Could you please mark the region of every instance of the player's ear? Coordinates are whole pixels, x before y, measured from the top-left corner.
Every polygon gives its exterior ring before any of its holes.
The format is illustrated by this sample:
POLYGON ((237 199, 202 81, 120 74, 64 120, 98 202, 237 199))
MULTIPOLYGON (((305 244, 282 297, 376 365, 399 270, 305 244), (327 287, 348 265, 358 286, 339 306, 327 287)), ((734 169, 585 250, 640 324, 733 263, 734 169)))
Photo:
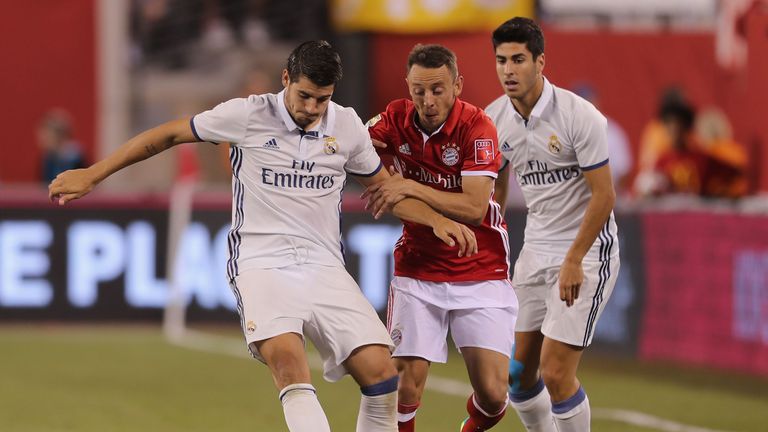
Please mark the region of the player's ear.
POLYGON ((463 89, 463 82, 464 80, 462 75, 459 75, 456 79, 455 84, 454 82, 455 92, 455 96, 459 96, 461 93, 463 89))
POLYGON ((545 54, 541 53, 537 59, 536 58, 537 71, 540 76, 543 72, 545 65, 545 54))
POLYGON ((287 88, 290 82, 290 77, 287 69, 283 69, 281 79, 284 88, 287 88))

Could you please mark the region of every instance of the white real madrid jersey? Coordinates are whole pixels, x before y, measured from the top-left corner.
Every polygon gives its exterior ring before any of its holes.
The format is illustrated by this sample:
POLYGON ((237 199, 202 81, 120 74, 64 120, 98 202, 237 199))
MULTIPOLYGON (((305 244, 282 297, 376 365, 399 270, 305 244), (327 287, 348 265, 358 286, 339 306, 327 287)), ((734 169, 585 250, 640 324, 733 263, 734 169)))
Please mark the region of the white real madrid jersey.
POLYGON ((286 109, 283 93, 256 95, 230 100, 192 118, 191 125, 198 140, 231 144, 230 157, 233 173, 232 225, 228 241, 230 257, 227 266, 228 278, 233 278, 246 268, 271 268, 303 263, 338 266, 344 264, 340 226, 341 199, 347 173, 364 176, 374 175, 381 167, 381 162, 373 147, 366 129, 354 110, 330 102, 326 113, 314 130, 304 131, 296 125, 286 109))
MULTIPOLYGON (((500 150, 513 171, 521 188, 528 210, 525 232, 525 246, 540 253, 565 255, 576 237, 592 194, 582 172, 598 168, 608 163, 608 152, 606 132, 607 120, 592 104, 569 91, 555 87, 545 77, 543 92, 533 109, 527 123, 516 110, 508 96, 503 95, 489 105, 485 110, 497 127, 500 150)), ((613 212, 609 218, 585 259, 604 259, 618 255, 617 229, 613 212)))

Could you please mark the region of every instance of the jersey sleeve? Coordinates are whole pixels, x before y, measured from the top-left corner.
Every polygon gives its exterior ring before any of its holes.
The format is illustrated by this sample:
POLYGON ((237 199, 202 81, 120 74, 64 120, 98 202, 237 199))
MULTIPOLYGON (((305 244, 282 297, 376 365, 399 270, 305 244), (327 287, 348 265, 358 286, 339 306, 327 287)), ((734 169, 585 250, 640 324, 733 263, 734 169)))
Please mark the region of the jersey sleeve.
POLYGON ((589 103, 587 108, 582 116, 574 116, 573 131, 573 145, 580 168, 587 171, 598 168, 608 163, 607 126, 607 119, 589 103))
POLYGON ((345 166, 345 170, 351 174, 361 176, 373 176, 381 169, 382 165, 381 160, 372 143, 371 138, 362 122, 355 113, 350 121, 356 123, 349 126, 353 133, 353 140, 354 142, 353 149, 345 166))
POLYGON ((484 176, 496 178, 500 169, 502 157, 498 149, 498 140, 497 131, 491 120, 485 113, 482 112, 476 117, 474 122, 467 132, 461 143, 463 156, 461 176, 484 176))
POLYGON ((395 118, 393 104, 389 104, 386 110, 369 119, 366 125, 369 134, 371 138, 387 143, 387 148, 375 148, 376 152, 381 156, 394 154, 393 148, 394 142, 393 137, 397 132, 395 125, 395 118))
POLYGON ((236 98, 222 103, 210 110, 195 115, 190 121, 193 132, 199 141, 207 141, 215 143, 227 142, 236 145, 240 143, 244 140, 246 134, 248 114, 248 110, 247 99, 241 98, 236 98))

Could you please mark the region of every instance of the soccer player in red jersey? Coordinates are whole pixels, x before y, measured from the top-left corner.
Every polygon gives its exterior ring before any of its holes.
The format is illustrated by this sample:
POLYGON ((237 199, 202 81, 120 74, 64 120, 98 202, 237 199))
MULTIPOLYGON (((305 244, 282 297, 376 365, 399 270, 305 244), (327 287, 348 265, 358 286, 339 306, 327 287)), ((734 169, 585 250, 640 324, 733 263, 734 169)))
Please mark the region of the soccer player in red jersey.
POLYGON ((431 362, 446 362, 448 350, 446 340, 448 329, 463 356, 474 391, 467 401, 468 417, 462 425, 462 432, 488 430, 503 417, 507 404, 507 370, 513 343, 518 304, 509 280, 509 247, 506 227, 500 206, 493 200, 494 182, 501 163, 495 127, 482 110, 458 99, 464 80, 458 73, 455 53, 440 45, 415 45, 408 58, 406 79, 411 98, 395 100, 381 113, 368 122, 369 132, 383 159, 392 161, 392 176, 388 181, 368 187, 363 196, 368 199, 368 207, 377 216, 408 196, 425 202, 444 216, 470 225, 477 239, 478 254, 460 257, 433 239, 428 227, 404 221, 403 235, 395 246, 395 275, 390 288, 387 325, 396 347, 393 354, 401 377, 399 388, 398 423, 399 431, 414 431, 416 414, 431 362))

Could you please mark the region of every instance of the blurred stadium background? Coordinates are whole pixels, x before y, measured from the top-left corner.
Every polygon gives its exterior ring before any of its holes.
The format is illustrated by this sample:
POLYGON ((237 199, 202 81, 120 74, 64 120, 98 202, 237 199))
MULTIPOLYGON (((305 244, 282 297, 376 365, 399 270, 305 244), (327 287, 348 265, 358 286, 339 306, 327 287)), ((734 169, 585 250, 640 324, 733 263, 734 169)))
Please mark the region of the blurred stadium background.
MULTIPOLYGON (((61 209, 46 202, 46 176, 60 163, 90 163, 108 154, 133 134, 170 119, 195 114, 231 97, 279 90, 279 74, 290 48, 306 39, 327 38, 341 51, 346 74, 334 97, 338 103, 353 106, 364 120, 383 109, 388 100, 407 96, 404 80, 406 54, 415 43, 442 43, 456 51, 465 83, 464 99, 483 107, 499 95, 489 31, 512 15, 532 16, 542 23, 547 39, 547 77, 556 84, 589 95, 624 131, 628 142, 616 211, 622 237, 622 267, 618 284, 598 327, 594 348, 585 357, 582 379, 594 406, 594 431, 768 431, 768 81, 768 2, 760 0, 38 0, 2 3, 0 94, 5 108, 0 125, 5 134, 0 151, 0 431, 183 430, 286 430, 267 369, 247 359, 224 272, 229 211, 229 175, 226 149, 206 145, 181 146, 116 175, 85 200, 61 209), (718 112, 720 134, 740 149, 743 188, 737 197, 643 196, 641 177, 650 151, 645 143, 663 97, 673 93, 699 112, 718 112), (51 162, 51 148, 66 156, 51 162)), ((400 231, 396 219, 375 222, 363 212, 353 183, 343 205, 348 268, 377 309, 384 310, 391 267, 391 248, 400 231)), ((446 366, 435 366, 418 424, 421 432, 455 430, 461 418, 468 384, 456 354, 446 366)), ((329 386, 315 379, 335 430, 353 430, 359 393, 350 380, 329 386)), ((523 202, 515 188, 507 215, 513 251, 520 250, 524 220, 523 202)), ((523 430, 512 413, 495 430, 523 430)))

